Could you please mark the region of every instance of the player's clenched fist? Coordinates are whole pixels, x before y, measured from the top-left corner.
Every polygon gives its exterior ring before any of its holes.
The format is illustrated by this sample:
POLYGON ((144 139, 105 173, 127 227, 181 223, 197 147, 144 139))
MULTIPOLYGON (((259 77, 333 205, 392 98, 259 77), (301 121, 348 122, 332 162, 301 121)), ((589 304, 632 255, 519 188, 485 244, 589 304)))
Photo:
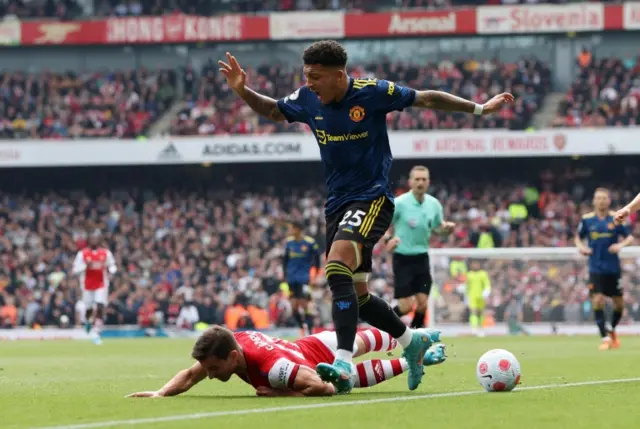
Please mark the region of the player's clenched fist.
POLYGON ((502 93, 495 96, 484 104, 483 107, 482 114, 489 114, 494 113, 500 110, 504 104, 510 104, 514 102, 514 96, 509 93, 502 93))
POLYGON ((617 211, 614 216, 614 222, 618 224, 623 224, 626 219, 626 218, 630 216, 630 212, 629 208, 626 207, 622 209, 617 211))
POLYGON ((245 85, 246 77, 246 73, 241 67, 235 57, 228 52, 227 51, 226 56, 228 62, 218 61, 220 67, 219 71, 223 73, 225 76, 229 85, 234 91, 238 92, 243 90, 245 85))

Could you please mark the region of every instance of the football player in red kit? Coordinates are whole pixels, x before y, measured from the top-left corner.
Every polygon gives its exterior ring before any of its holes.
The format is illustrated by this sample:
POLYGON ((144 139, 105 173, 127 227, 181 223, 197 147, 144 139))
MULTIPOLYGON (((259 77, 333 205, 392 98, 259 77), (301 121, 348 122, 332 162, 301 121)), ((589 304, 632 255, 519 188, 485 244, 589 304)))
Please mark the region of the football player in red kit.
POLYGON ((104 314, 104 310, 108 301, 109 279, 109 274, 114 275, 117 271, 115 260, 113 255, 109 249, 100 246, 100 237, 99 233, 94 233, 89 238, 88 246, 78 252, 74 261, 72 270, 73 274, 79 276, 83 294, 82 299, 83 307, 86 314, 85 327, 88 334, 93 327, 93 339, 98 345, 100 342, 99 331, 102 325, 104 314))
MULTIPOLYGON (((291 342, 271 337, 259 332, 248 331, 234 333, 220 326, 213 326, 206 330, 199 338, 193 348, 192 356, 197 362, 189 368, 179 372, 159 390, 133 393, 128 397, 155 397, 174 396, 186 392, 206 377, 227 382, 234 374, 255 388, 257 396, 330 396, 337 393, 334 384, 324 382, 316 372, 315 367, 320 363, 333 362, 337 348, 337 338, 335 332, 326 331, 291 342)), ((370 387, 406 372, 409 366, 404 358, 386 360, 374 359, 356 363, 354 387, 370 387)), ((369 352, 392 351, 397 345, 397 341, 390 335, 377 329, 369 329, 358 333, 354 345, 354 356, 361 356, 369 352)), ((444 344, 437 344, 425 353, 424 366, 442 363, 446 358, 444 344)), ((439 332, 430 330, 429 335, 435 342, 439 341, 439 332)))

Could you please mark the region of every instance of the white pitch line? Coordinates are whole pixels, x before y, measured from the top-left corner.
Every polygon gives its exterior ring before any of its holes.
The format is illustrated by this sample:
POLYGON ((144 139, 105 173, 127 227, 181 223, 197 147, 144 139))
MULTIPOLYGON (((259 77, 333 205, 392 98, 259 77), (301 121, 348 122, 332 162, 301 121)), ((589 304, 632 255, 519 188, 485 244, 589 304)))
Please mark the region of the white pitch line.
MULTIPOLYGON (((375 399, 355 400, 338 402, 320 403, 288 406, 209 412, 146 418, 123 420, 116 420, 70 425, 53 426, 32 428, 33 429, 84 429, 103 428, 112 426, 150 424, 178 421, 231 416, 264 413, 280 412, 327 408, 355 405, 364 405, 393 402, 399 402, 450 397, 468 396, 487 393, 479 390, 431 394, 411 396, 391 397, 375 399)), ((534 386, 518 387, 516 391, 525 391, 555 388, 563 388, 600 385, 640 382, 640 377, 635 378, 603 380, 557 384, 551 384, 534 386)), ((154 401, 163 399, 150 399, 154 401)))

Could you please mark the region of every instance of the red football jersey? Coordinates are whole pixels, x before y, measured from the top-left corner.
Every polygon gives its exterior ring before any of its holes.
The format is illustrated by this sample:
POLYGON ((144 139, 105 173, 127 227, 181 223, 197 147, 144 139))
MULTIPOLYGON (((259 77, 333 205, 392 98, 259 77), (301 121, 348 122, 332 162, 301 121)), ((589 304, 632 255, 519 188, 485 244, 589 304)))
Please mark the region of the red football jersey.
POLYGON ((107 271, 113 275, 117 270, 113 255, 108 249, 104 248, 92 249, 88 247, 78 252, 74 261, 73 268, 74 274, 79 275, 82 287, 86 290, 96 290, 104 287, 108 287, 108 282, 107 271))
POLYGON ((236 340, 241 347, 247 364, 248 378, 241 377, 246 382, 250 384, 255 388, 262 387, 268 387, 278 389, 291 389, 301 365, 313 369, 317 364, 322 362, 329 363, 333 362, 333 353, 316 338, 312 336, 293 342, 271 337, 258 332, 247 331, 234 333, 236 340))

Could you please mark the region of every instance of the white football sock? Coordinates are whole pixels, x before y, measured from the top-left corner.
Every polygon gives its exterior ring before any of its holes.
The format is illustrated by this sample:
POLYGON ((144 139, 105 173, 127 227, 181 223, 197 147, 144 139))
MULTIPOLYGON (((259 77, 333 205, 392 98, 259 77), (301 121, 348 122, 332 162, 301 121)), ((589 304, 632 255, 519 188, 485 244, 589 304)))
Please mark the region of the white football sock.
POLYGON ((411 329, 407 328, 403 334, 399 337, 397 339, 398 343, 404 348, 406 348, 411 343, 413 335, 413 331, 411 329))

